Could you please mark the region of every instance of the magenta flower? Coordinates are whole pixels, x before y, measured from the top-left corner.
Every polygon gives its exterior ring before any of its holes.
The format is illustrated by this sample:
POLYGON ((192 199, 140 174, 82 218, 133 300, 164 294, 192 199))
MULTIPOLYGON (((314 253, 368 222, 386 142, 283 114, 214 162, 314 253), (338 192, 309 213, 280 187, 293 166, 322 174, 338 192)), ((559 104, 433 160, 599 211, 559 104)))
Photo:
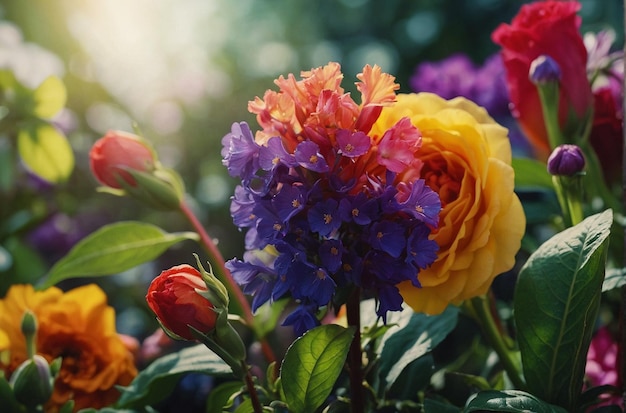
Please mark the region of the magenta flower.
MULTIPOLYGON (((592 387, 608 385, 621 389, 622 378, 618 375, 618 345, 616 340, 606 326, 598 330, 593 338, 587 355, 586 376, 590 386, 592 387)), ((618 393, 614 396, 606 399, 601 405, 617 404, 623 407, 622 398, 618 393)))

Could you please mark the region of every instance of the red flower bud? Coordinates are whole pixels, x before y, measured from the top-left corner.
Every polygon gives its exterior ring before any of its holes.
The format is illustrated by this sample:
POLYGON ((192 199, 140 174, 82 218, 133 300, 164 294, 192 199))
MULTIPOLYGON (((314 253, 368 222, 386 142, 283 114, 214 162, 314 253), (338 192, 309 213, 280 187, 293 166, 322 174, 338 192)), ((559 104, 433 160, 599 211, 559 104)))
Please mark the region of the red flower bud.
POLYGON ((154 155, 150 148, 137 136, 130 133, 119 131, 109 131, 106 135, 97 141, 93 146, 90 152, 90 164, 92 172, 97 180, 102 184, 113 188, 122 189, 122 185, 118 181, 119 178, 123 179, 128 185, 136 186, 135 179, 124 169, 138 170, 136 171, 148 172, 154 169, 155 165, 155 160, 154 155))
POLYGON ((202 332, 206 333, 214 329, 216 324, 217 314, 213 309, 214 305, 200 293, 208 290, 199 271, 187 264, 175 266, 164 271, 150 283, 146 299, 148 304, 161 323, 168 331, 188 340, 194 340, 189 325, 202 332))

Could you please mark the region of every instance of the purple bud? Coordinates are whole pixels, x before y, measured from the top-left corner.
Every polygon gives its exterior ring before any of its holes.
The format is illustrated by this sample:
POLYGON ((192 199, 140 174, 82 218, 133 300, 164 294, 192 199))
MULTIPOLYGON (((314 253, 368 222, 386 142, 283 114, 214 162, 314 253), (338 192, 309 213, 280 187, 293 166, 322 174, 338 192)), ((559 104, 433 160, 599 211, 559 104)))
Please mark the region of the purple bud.
POLYGON ((547 162, 547 168, 549 173, 553 175, 558 175, 571 176, 583 171, 585 164, 585 158, 579 146, 568 144, 557 146, 551 154, 547 162))
POLYGON ((542 85, 550 82, 559 81, 561 78, 561 70, 558 63, 554 59, 547 55, 541 55, 532 61, 529 72, 529 77, 530 81, 537 85, 542 85))

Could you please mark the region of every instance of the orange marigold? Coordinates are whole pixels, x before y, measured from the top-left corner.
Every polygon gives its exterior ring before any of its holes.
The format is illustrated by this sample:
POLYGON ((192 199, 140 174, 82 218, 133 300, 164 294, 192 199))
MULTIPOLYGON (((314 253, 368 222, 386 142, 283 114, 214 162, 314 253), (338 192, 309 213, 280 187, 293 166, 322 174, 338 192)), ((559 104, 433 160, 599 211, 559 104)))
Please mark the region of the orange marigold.
POLYGON ((8 377, 27 358, 25 341, 20 329, 21 318, 26 310, 33 311, 38 321, 37 352, 49 361, 62 356, 62 364, 51 399, 46 407, 46 412, 56 412, 62 404, 71 399, 75 400, 75 411, 88 407, 99 408, 115 402, 119 396, 116 385, 128 385, 137 373, 133 357, 116 331, 114 309, 107 305, 107 296, 98 286, 91 284, 65 292, 55 287, 42 291, 35 291, 32 285, 14 285, 0 302, 0 368, 8 377))

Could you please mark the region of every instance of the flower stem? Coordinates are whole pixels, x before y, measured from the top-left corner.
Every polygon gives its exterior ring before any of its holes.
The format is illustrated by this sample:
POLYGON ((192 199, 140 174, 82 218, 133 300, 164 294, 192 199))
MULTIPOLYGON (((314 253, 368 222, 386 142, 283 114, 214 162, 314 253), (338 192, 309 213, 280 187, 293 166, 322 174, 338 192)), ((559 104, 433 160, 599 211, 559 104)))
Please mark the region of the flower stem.
MULTIPOLYGON (((221 253, 198 219, 193 212, 185 202, 181 200, 180 209, 200 237, 201 242, 208 254, 216 275, 221 280, 225 283, 230 295, 234 298, 240 307, 242 312, 242 316, 247 325, 251 327, 254 326, 255 320, 249 303, 242 291, 233 278, 231 273, 225 265, 225 261, 221 253)), ((268 342, 263 338, 259 338, 262 350, 266 359, 270 363, 277 360, 268 342)))
POLYGON ((362 357, 360 327, 360 296, 361 290, 357 287, 352 292, 346 304, 347 316, 348 325, 356 327, 355 335, 351 343, 348 355, 348 361, 350 382, 351 400, 351 412, 356 413, 365 411, 364 406, 363 376, 362 367, 362 357))
POLYGON ((518 366, 504 338, 504 333, 498 324, 494 316, 491 305, 491 296, 484 295, 473 298, 467 303, 473 316, 480 326, 486 339, 498 356, 507 374, 515 387, 520 390, 524 390, 526 386, 519 371, 518 366))
POLYGON ((244 379, 251 401, 254 413, 263 413, 263 408, 259 400, 257 392, 252 378, 249 369, 244 361, 241 361, 242 368, 244 369, 245 373, 244 379))

